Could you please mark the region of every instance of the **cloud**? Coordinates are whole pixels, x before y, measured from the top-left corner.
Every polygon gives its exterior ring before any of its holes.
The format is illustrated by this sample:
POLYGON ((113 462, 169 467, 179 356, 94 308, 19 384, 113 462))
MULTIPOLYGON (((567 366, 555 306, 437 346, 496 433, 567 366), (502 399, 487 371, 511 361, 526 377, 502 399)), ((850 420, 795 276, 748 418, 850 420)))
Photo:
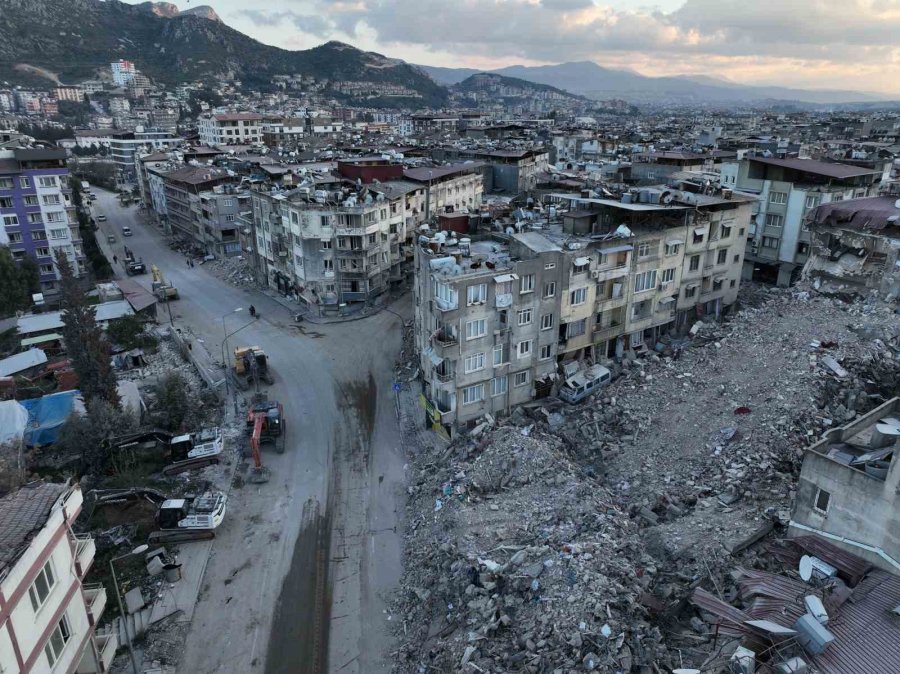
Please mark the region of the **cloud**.
POLYGON ((290 10, 280 11, 248 10, 240 10, 234 14, 239 17, 245 18, 258 27, 277 28, 282 28, 289 26, 308 34, 325 37, 338 28, 336 24, 319 14, 304 14, 290 10))

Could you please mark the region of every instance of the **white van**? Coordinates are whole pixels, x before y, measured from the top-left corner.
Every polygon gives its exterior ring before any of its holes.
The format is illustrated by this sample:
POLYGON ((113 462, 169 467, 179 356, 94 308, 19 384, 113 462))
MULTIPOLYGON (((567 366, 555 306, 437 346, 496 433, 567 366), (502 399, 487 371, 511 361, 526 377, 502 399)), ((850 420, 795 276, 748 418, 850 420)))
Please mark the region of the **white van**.
POLYGON ((600 365, 595 365, 585 370, 577 373, 567 378, 559 391, 559 398, 571 404, 577 403, 608 384, 611 380, 611 371, 600 365))

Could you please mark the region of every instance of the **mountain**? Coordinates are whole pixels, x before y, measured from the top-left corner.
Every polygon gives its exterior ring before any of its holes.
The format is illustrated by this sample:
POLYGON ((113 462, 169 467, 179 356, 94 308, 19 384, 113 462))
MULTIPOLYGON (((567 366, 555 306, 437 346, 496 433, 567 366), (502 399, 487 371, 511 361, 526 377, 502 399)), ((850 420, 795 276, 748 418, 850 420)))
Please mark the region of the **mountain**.
POLYGON ((492 73, 477 73, 450 87, 452 92, 466 94, 476 94, 488 96, 493 100, 503 99, 508 102, 523 98, 546 97, 549 93, 555 98, 562 98, 574 101, 581 101, 588 102, 586 98, 552 86, 492 73))
MULTIPOLYGON (((447 92, 417 68, 400 61, 334 41, 302 52, 285 50, 260 43, 216 20, 206 11, 199 15, 186 11, 170 16, 171 11, 165 3, 127 4, 114 0, 3 0, 0 15, 0 82, 35 83, 35 73, 46 72, 68 83, 95 77, 113 61, 122 58, 134 61, 139 69, 154 80, 168 85, 229 75, 254 88, 265 88, 274 74, 300 74, 333 81, 359 81, 404 88, 416 96, 367 97, 371 105, 439 105, 446 100, 447 92)), ((350 95, 329 91, 336 98, 348 100, 350 95)))
MULTIPOLYGON (((742 85, 722 78, 700 75, 661 77, 648 77, 634 71, 607 68, 590 61, 581 61, 542 66, 527 66, 517 65, 489 71, 493 73, 556 87, 574 93, 601 100, 619 98, 633 103, 710 104, 740 104, 779 101, 793 101, 811 104, 833 104, 847 102, 875 102, 886 98, 875 94, 837 90, 809 90, 783 87, 742 85)), ((439 83, 450 85, 455 84, 472 75, 471 69, 418 66, 439 83)))
POLYGON ((157 16, 165 18, 172 18, 181 15, 192 15, 201 17, 209 20, 221 22, 221 18, 217 14, 212 7, 205 5, 191 7, 182 11, 174 4, 167 2, 145 2, 137 5, 136 6, 152 13, 157 16))

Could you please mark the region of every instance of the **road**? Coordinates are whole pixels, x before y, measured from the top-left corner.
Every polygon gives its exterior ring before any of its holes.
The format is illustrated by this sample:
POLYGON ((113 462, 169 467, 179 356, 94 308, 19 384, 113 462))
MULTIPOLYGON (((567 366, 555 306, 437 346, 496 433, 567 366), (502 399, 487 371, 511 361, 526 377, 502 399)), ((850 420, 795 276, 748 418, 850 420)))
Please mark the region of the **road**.
MULTIPOLYGON (((269 483, 232 488, 227 517, 217 533, 178 672, 196 674, 261 672, 267 674, 388 671, 391 638, 385 600, 398 583, 401 570, 401 522, 405 495, 404 460, 393 387, 393 367, 402 340, 402 321, 395 313, 383 312, 357 322, 296 328, 286 308, 258 292, 231 287, 199 266, 188 267, 183 256, 169 249, 155 226, 145 224, 136 207, 122 208, 112 194, 95 188, 94 215, 108 215, 97 237, 108 256, 124 257, 123 242, 149 266, 154 263, 178 289, 181 299, 171 304, 176 327, 189 328, 211 353, 219 355, 223 336, 222 315, 229 332, 246 325, 227 345, 258 344, 268 353, 276 381, 268 390, 269 397, 283 402, 287 424, 286 451, 281 456, 264 448, 263 461, 273 472, 269 483), (255 304, 262 318, 255 321, 234 309, 255 304), (129 225, 135 235, 123 239, 121 226, 129 225), (116 244, 106 244, 107 234, 115 234, 116 244)), ((392 310, 408 318, 412 309, 408 296, 393 305, 392 310)), ((133 278, 149 289, 150 274, 133 278)))

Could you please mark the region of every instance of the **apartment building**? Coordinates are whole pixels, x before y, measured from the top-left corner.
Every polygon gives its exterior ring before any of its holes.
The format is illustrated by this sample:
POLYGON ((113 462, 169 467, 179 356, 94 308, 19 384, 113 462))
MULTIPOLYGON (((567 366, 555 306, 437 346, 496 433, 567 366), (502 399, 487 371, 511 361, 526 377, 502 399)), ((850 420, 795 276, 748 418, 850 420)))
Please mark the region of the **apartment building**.
POLYGON ((409 255, 405 243, 415 224, 415 218, 409 208, 421 199, 422 187, 405 181, 390 181, 366 186, 326 190, 304 185, 289 191, 252 192, 252 226, 254 231, 257 267, 272 285, 285 294, 295 294, 311 304, 336 306, 345 303, 367 301, 386 291, 391 283, 401 282, 403 275, 402 264, 409 255))
POLYGON ((252 211, 251 196, 249 191, 239 189, 227 184, 216 187, 211 191, 202 191, 192 203, 193 218, 200 230, 195 238, 206 251, 219 257, 229 257, 241 254, 241 245, 239 231, 242 213, 248 214, 252 211))
POLYGON ((503 414, 516 405, 553 392, 560 364, 572 361, 599 363, 630 351, 646 352, 664 335, 686 331, 700 315, 720 316, 737 299, 746 235, 754 197, 726 191, 711 196, 665 189, 647 189, 624 194, 620 199, 558 198, 578 206, 551 223, 526 221, 507 228, 506 232, 463 237, 445 232, 422 233, 415 248, 415 337, 425 378, 424 395, 431 420, 449 430, 469 424, 486 413, 503 414))
POLYGON ((425 186, 424 220, 441 213, 472 212, 479 210, 482 202, 484 180, 481 170, 483 164, 469 163, 407 169, 403 171, 403 178, 425 186))
POLYGON ((819 442, 808 448, 805 452, 789 527, 789 536, 814 534, 894 574, 900 574, 900 468, 898 453, 900 447, 900 398, 894 398, 844 426, 827 431, 819 442))
POLYGON ((801 268, 809 259, 811 240, 806 218, 809 212, 822 204, 876 195, 884 171, 880 168, 867 168, 807 159, 784 159, 753 156, 736 163, 723 163, 720 167, 722 187, 730 187, 759 195, 759 207, 748 231, 748 246, 744 272, 745 278, 757 278, 776 282, 780 286, 788 286, 799 274, 801 268))
POLYGON ((0 150, 0 214, 6 242, 14 258, 20 260, 27 256, 34 259, 39 269, 39 278, 43 292, 52 293, 56 290, 59 277, 54 261, 57 250, 62 250, 69 259, 76 274, 80 274, 84 258, 81 237, 71 196, 65 150, 24 148, 11 150, 0 150))
POLYGON ((434 158, 440 160, 456 159, 482 161, 489 166, 490 170, 485 172, 484 190, 488 192, 502 192, 514 195, 533 190, 537 184, 538 176, 547 171, 549 163, 549 151, 543 148, 519 149, 478 150, 449 148, 445 147, 435 151, 434 158))
POLYGON ((108 671, 118 645, 116 634, 112 631, 100 633, 94 630, 108 601, 103 584, 89 585, 82 583, 94 560, 95 544, 90 536, 73 534, 72 525, 81 510, 82 494, 78 485, 33 482, 0 499, 0 664, 0 670, 6 674, 41 674, 62 673, 97 674, 108 671))
MULTIPOLYGON (((189 165, 162 173, 161 178, 164 185, 164 193, 167 223, 172 233, 176 233, 201 243, 204 239, 204 231, 193 208, 193 204, 198 200, 201 193, 213 190, 217 186, 233 181, 228 172, 217 168, 189 165)), ((153 179, 150 183, 152 191, 153 179)))
POLYGON ((111 136, 109 142, 110 158, 114 163, 122 180, 131 181, 137 179, 137 158, 141 153, 154 150, 164 150, 177 147, 183 140, 169 131, 139 126, 133 132, 117 133, 111 136))
POLYGON ((225 113, 202 115, 198 120, 198 130, 200 139, 203 144, 211 146, 220 145, 246 144, 262 142, 262 130, 263 116, 256 113, 225 113))
POLYGON ((134 77, 137 71, 135 64, 130 61, 120 59, 120 60, 110 64, 111 73, 114 84, 118 86, 126 86, 134 77))

